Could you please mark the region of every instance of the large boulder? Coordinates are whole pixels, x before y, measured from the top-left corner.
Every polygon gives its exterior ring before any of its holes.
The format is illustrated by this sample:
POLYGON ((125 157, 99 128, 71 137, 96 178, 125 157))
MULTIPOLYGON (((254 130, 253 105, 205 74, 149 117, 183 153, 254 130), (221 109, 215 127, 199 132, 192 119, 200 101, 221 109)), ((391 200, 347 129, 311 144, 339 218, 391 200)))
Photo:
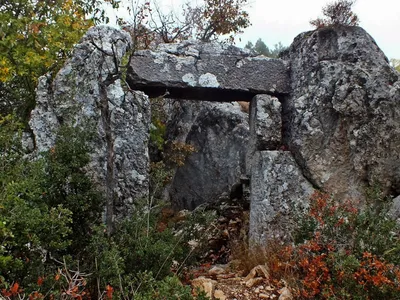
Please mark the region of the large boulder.
POLYGON ((248 114, 242 111, 238 103, 221 103, 187 101, 176 101, 174 107, 170 110, 171 118, 167 131, 170 139, 193 145, 197 151, 189 156, 184 165, 176 170, 172 183, 169 189, 169 196, 176 207, 192 209, 204 203, 216 201, 224 193, 230 193, 233 186, 239 184, 241 175, 245 174, 245 164, 246 152, 249 136, 248 114))
POLYGON ((128 70, 127 81, 132 89, 144 90, 149 96, 158 96, 168 91, 171 98, 180 99, 191 99, 226 102, 245 100, 249 101, 255 94, 284 94, 289 92, 290 88, 287 68, 284 61, 255 55, 248 50, 217 43, 196 43, 188 41, 178 44, 160 44, 155 51, 148 50, 136 51, 131 58, 128 70))
POLYGON ((92 145, 91 162, 87 168, 89 173, 107 197, 113 200, 115 205, 113 213, 120 217, 127 214, 135 199, 146 196, 148 192, 149 179, 148 174, 149 163, 148 148, 150 113, 148 97, 141 92, 127 92, 122 88, 119 76, 119 63, 131 45, 131 38, 126 32, 104 26, 91 28, 75 48, 71 57, 52 81, 50 76, 44 76, 40 78, 37 90, 37 104, 31 115, 31 119, 29 123, 34 135, 36 148, 38 152, 49 150, 54 144, 57 130, 61 125, 78 126, 87 126, 88 130, 94 130, 94 138, 92 145))
POLYGON ((400 91, 399 74, 389 65, 388 61, 371 36, 359 27, 335 26, 300 34, 282 57, 290 62, 291 95, 283 98, 284 138, 305 176, 316 186, 334 194, 339 198, 364 198, 365 187, 377 184, 388 194, 398 195, 400 191, 400 91))

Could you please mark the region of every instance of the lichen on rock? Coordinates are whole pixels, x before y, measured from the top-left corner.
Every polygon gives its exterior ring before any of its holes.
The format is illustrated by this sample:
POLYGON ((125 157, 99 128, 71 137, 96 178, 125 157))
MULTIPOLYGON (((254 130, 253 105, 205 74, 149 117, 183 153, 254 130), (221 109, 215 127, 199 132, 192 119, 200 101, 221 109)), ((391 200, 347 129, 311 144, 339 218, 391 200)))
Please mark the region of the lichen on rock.
POLYGON ((58 73, 52 82, 51 76, 44 76, 40 78, 37 90, 37 104, 31 115, 31 119, 29 123, 34 135, 37 152, 49 150, 54 144, 57 130, 61 125, 76 126, 86 126, 90 123, 90 129, 94 131, 94 138, 92 144, 93 151, 87 170, 97 184, 99 189, 104 192, 107 197, 112 197, 114 205, 111 217, 127 215, 135 200, 148 194, 149 181, 148 176, 149 161, 147 144, 149 139, 150 107, 148 97, 141 92, 126 91, 122 86, 120 65, 122 58, 131 47, 131 38, 126 32, 105 26, 100 26, 91 28, 74 49, 72 56, 58 73))
POLYGON ((290 72, 292 92, 285 102, 284 110, 286 126, 285 139, 307 178, 316 186, 336 195, 340 199, 350 198, 355 199, 364 199, 365 188, 377 184, 381 187, 386 195, 400 194, 400 124, 400 90, 399 75, 390 67, 387 59, 371 37, 360 27, 335 26, 321 29, 299 35, 282 58, 290 62, 290 72))

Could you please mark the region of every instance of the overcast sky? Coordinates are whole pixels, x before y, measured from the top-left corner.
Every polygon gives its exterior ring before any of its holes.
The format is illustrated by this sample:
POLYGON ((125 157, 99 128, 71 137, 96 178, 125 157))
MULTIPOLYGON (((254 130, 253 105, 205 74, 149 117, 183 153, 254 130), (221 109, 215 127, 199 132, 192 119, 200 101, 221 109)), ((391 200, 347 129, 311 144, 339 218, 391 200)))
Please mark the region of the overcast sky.
MULTIPOLYGON (((309 23, 310 20, 322 15, 322 7, 333 1, 327 0, 249 0, 250 3, 246 9, 249 13, 252 26, 246 29, 244 33, 240 36, 241 42, 236 43, 240 46, 244 46, 249 41, 255 42, 259 37, 271 48, 275 44, 279 42, 286 46, 290 45, 293 40, 299 33, 313 29, 309 23)), ((389 58, 396 58, 400 59, 400 0, 358 0, 352 9, 358 16, 360 20, 360 26, 364 28, 375 40, 380 47, 389 58)), ((177 10, 183 0, 158 0, 158 2, 167 9, 172 9, 177 10)), ((195 3, 202 0, 191 0, 195 3)))
MULTIPOLYGON (((255 41, 260 36, 268 46, 273 45, 280 41, 285 45, 289 45, 299 33, 312 29, 309 21, 321 15, 321 9, 326 3, 330 3, 333 1, 319 0, 277 0, 273 1, 265 0, 253 0, 251 5, 248 10, 250 15, 250 19, 253 25, 245 31, 242 37, 242 41, 247 42, 247 40, 255 41)), ((360 20, 360 25, 374 38, 377 43, 389 58, 400 58, 400 0, 358 0, 352 9, 358 16, 360 20)))

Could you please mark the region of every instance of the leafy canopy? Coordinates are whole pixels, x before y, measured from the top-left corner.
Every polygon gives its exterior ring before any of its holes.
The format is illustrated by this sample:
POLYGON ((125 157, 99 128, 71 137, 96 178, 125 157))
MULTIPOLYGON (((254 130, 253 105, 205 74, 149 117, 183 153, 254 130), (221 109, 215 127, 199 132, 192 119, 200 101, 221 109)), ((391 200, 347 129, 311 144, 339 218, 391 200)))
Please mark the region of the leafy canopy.
POLYGON ((83 1, 65 0, 45 1, 23 0, 21 1, 8 1, 0 6, 0 80, 3 82, 11 80, 15 76, 28 76, 36 82, 36 79, 50 69, 55 67, 67 57, 71 48, 79 39, 86 30, 93 24, 93 20, 86 20, 85 13, 87 12, 86 5, 83 1))
MULTIPOLYGON (((47 1, 25 0, 9 0, 0 2, 0 86, 2 91, 0 95, 0 102, 5 103, 10 107, 23 105, 23 115, 27 115, 34 104, 34 94, 38 77, 50 71, 56 71, 61 67, 65 60, 70 54, 72 48, 86 31, 97 21, 106 20, 103 10, 99 8, 102 1, 98 0, 53 0, 47 1)), ((118 5, 113 0, 112 5, 118 5)), ((5 114, 4 110, 0 112, 5 114)))

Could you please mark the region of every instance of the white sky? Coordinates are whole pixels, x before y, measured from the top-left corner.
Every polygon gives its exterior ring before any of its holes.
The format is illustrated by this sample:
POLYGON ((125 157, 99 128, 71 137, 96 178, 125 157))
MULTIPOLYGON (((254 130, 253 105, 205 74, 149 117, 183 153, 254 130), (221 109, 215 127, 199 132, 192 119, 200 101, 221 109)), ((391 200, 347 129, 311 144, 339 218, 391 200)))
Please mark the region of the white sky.
MULTIPOLYGON (((252 24, 251 28, 246 29, 241 39, 246 42, 250 40, 254 42, 260 37, 270 47, 280 41, 285 45, 290 45, 293 40, 299 33, 313 29, 309 22, 310 20, 322 15, 322 7, 331 2, 326 0, 253 0, 251 6, 248 10, 252 24)), ((353 10, 358 16, 360 20, 360 26, 364 28, 375 40, 379 46, 389 58, 400 58, 400 0, 358 0, 354 5, 353 10)))
MULTIPOLYGON (((236 43, 240 46, 244 46, 249 41, 255 42, 259 37, 266 43, 268 47, 272 48, 275 43, 282 42, 284 46, 289 46, 295 37, 302 32, 314 29, 309 24, 310 20, 322 16, 322 7, 331 2, 330 0, 249 0, 249 4, 247 8, 252 26, 246 29, 240 37, 241 41, 236 43)), ((352 10, 358 15, 360 22, 360 26, 364 28, 375 40, 379 46, 389 58, 396 58, 400 59, 400 0, 357 0, 352 10)), ((167 9, 179 10, 180 4, 185 0, 158 0, 159 4, 167 9)), ((195 3, 202 0, 191 0, 195 3)))

